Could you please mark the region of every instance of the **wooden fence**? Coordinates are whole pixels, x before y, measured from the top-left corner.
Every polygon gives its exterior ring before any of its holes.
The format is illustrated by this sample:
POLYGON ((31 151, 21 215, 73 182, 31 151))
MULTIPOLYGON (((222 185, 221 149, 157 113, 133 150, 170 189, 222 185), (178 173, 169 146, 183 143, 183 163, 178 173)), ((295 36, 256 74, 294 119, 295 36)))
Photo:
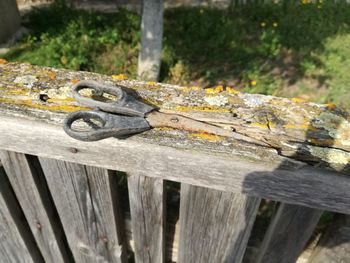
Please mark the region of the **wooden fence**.
MULTIPOLYGON (((124 80, 120 81, 93 73, 68 71, 2 61, 0 65, 0 157, 3 167, 0 171, 0 262, 172 262, 243 262, 295 262, 303 250, 324 210, 350 214, 350 178, 344 175, 349 174, 350 142, 348 113, 331 105, 322 105, 268 96, 243 94, 231 88, 203 90, 196 87, 184 87, 124 80), (131 89, 146 101, 160 107, 160 111, 177 113, 224 127, 265 142, 270 146, 266 147, 222 137, 165 128, 153 130, 122 140, 111 138, 96 142, 81 142, 68 137, 62 129, 62 121, 66 114, 82 108, 69 96, 72 84, 81 79, 92 79, 107 83, 119 83, 131 89), (268 228, 259 251, 252 257, 245 253, 259 207, 262 197, 282 202, 268 228)), ((306 262, 338 262, 349 262, 349 240, 344 239, 324 254, 319 251, 306 262)), ((343 228, 342 233, 350 233, 350 228, 343 228)))

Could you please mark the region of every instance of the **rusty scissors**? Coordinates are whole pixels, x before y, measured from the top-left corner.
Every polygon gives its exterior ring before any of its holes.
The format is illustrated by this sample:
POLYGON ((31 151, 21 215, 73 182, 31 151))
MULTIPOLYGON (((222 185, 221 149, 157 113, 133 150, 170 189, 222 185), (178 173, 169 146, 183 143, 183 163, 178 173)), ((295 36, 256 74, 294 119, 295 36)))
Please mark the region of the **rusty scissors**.
POLYGON ((121 137, 146 131, 156 127, 166 127, 194 132, 202 132, 226 137, 230 137, 252 143, 267 146, 257 140, 211 124, 175 114, 171 114, 159 112, 157 108, 147 104, 137 99, 125 91, 125 87, 118 85, 108 85, 90 80, 81 80, 73 86, 73 98, 83 105, 94 108, 94 110, 82 110, 71 113, 65 118, 63 127, 65 132, 70 136, 81 141, 95 141, 111 137, 121 137), (117 99, 104 101, 85 96, 79 92, 84 89, 89 89, 100 96, 107 94, 112 97, 117 99), (73 127, 73 125, 77 120, 82 120, 90 126, 88 130, 83 131, 73 127))

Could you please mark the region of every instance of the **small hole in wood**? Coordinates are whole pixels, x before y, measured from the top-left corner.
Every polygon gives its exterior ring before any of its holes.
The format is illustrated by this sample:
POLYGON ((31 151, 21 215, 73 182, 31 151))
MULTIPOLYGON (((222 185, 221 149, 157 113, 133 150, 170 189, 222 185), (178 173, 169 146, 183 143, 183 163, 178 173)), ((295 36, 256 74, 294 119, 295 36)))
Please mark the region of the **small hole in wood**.
POLYGON ((51 98, 46 94, 40 94, 39 97, 40 100, 44 102, 45 102, 49 99, 51 98))

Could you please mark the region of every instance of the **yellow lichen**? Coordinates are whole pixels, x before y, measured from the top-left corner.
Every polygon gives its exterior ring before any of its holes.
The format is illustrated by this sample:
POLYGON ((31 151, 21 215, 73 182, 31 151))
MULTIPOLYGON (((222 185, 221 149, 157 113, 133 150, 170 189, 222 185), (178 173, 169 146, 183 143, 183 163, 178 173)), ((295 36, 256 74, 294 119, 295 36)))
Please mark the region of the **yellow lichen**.
POLYGON ((199 91, 202 89, 200 87, 196 86, 192 86, 190 87, 182 87, 182 91, 186 92, 195 91, 199 91))
POLYGON ((2 93, 5 95, 11 96, 16 95, 18 96, 19 95, 28 95, 30 92, 30 90, 26 89, 17 89, 19 88, 13 89, 9 88, 7 89, 0 89, 5 91, 2 93))
POLYGON ((241 92, 237 90, 232 87, 226 87, 226 91, 231 94, 237 94, 241 93, 241 92))
POLYGON ((0 65, 3 64, 7 64, 8 62, 8 61, 4 59, 0 59, 0 65))
POLYGON ((221 85, 218 85, 218 86, 211 88, 204 89, 206 90, 204 91, 208 94, 216 94, 221 93, 224 89, 225 88, 221 85))
POLYGON ((72 98, 68 97, 63 99, 61 98, 50 98, 46 101, 50 102, 54 102, 52 103, 57 102, 69 102, 76 101, 72 98))
POLYGON ((52 71, 48 71, 48 75, 50 79, 51 80, 55 80, 57 76, 57 74, 56 73, 52 71))
POLYGON ((150 86, 156 86, 157 84, 157 83, 153 81, 151 81, 147 82, 147 85, 150 86))
POLYGON ((127 78, 128 77, 124 74, 119 74, 115 75, 112 75, 112 79, 115 80, 126 80, 127 78))
POLYGON ((327 109, 332 110, 337 108, 336 104, 331 102, 326 104, 327 109))
POLYGON ((306 101, 306 100, 301 98, 295 97, 290 99, 292 100, 291 101, 295 103, 305 103, 306 101))
POLYGON ((182 91, 187 93, 191 91, 191 88, 189 87, 182 87, 181 91, 182 91))
POLYGON ((189 88, 192 90, 197 91, 203 90, 200 88, 202 87, 197 86, 193 86, 189 88))
POLYGON ((36 103, 32 100, 28 99, 29 100, 16 100, 5 98, 0 98, 0 102, 12 105, 17 105, 24 106, 26 107, 39 109, 52 111, 59 112, 73 112, 78 110, 82 110, 89 109, 89 108, 63 104, 64 105, 50 104, 40 104, 36 103))
POLYGON ((223 140, 224 138, 224 137, 212 134, 206 133, 191 133, 190 136, 192 137, 201 138, 201 139, 214 141, 223 140))
POLYGON ((205 92, 208 94, 215 94, 215 92, 214 88, 208 88, 204 90, 206 91, 205 92))
POLYGON ((228 109, 216 107, 209 107, 191 106, 180 106, 175 108, 177 111, 188 112, 193 111, 210 112, 230 112, 230 110, 228 109))

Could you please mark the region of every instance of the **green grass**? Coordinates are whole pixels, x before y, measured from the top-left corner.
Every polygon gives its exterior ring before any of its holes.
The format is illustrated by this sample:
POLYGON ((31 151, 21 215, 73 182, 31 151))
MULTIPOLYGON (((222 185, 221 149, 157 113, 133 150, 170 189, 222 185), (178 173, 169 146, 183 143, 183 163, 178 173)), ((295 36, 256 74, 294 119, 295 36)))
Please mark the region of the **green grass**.
MULTIPOLYGON (((250 92, 293 97, 300 96, 314 101, 323 102, 331 101, 349 108, 350 90, 348 85, 350 78, 350 5, 341 3, 335 4, 326 2, 313 4, 282 4, 248 5, 225 10, 185 7, 172 9, 165 11, 164 28, 163 57, 160 81, 186 85, 199 85, 205 87, 219 84, 232 86, 250 92), (256 85, 252 85, 252 80, 256 80, 256 85)), ((26 61, 34 64, 80 70, 85 70, 108 74, 124 73, 131 77, 136 77, 137 60, 140 40, 139 24, 141 18, 135 13, 121 9, 112 14, 103 14, 71 9, 62 4, 55 4, 48 7, 34 10, 26 16, 26 26, 32 31, 4 57, 9 60, 26 61)))

